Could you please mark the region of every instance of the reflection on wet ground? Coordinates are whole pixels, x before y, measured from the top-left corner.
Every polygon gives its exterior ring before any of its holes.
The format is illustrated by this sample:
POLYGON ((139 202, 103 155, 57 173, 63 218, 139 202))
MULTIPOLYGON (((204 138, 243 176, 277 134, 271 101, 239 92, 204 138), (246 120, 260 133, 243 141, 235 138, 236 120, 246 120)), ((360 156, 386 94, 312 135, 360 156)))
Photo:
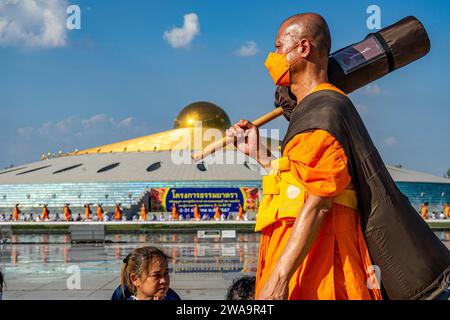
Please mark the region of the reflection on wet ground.
POLYGON ((71 244, 69 235, 14 235, 10 244, 3 245, 0 255, 0 263, 7 272, 12 267, 14 272, 53 272, 60 267, 64 268, 64 264, 86 263, 91 267, 85 271, 97 272, 116 271, 124 257, 135 248, 145 245, 151 245, 163 249, 171 258, 171 272, 230 272, 255 272, 257 251, 259 242, 259 234, 237 234, 236 239, 199 239, 196 234, 176 234, 172 235, 162 234, 146 235, 117 234, 106 237, 107 244, 71 244))
MULTIPOLYGON (((106 244, 71 244, 69 235, 13 235, 11 243, 0 245, 0 265, 6 276, 7 288, 5 299, 109 299, 113 290, 119 283, 120 269, 123 258, 132 250, 143 245, 152 245, 164 250, 171 258, 170 268, 171 286, 185 299, 222 299, 232 280, 244 274, 253 275, 256 271, 259 242, 259 234, 251 233, 238 233, 234 239, 199 239, 196 234, 177 233, 179 234, 118 234, 108 235, 106 244), (69 266, 79 267, 82 288, 74 290, 68 289, 67 280, 71 275, 69 266)), ((450 249, 450 231, 435 232, 450 249)))
POLYGON ((113 289, 119 284, 120 269, 123 258, 134 249, 146 245, 151 245, 163 249, 170 257, 171 286, 192 299, 201 298, 199 291, 204 291, 209 288, 218 291, 209 298, 223 299, 227 288, 233 280, 243 274, 255 274, 260 235, 252 233, 237 234, 235 239, 199 239, 196 234, 179 234, 122 234, 108 235, 106 244, 71 244, 69 235, 13 235, 11 243, 1 246, 0 263, 6 275, 8 290, 4 297, 8 299, 38 299, 43 296, 65 298, 66 287, 65 280, 71 275, 66 273, 69 267, 75 265, 79 267, 82 285, 90 287, 87 297, 70 292, 74 298, 110 298, 113 289), (52 289, 35 296, 27 290, 27 284, 31 284, 30 290, 52 289), (102 291, 100 295, 96 295, 95 289, 102 291), (92 283, 99 282, 97 289, 92 283))

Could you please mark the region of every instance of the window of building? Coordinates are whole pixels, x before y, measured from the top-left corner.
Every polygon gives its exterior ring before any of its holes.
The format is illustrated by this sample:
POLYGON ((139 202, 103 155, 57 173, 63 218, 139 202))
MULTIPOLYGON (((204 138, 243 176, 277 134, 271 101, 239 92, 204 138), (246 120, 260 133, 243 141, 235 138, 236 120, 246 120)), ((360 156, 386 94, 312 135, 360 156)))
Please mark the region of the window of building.
POLYGON ((68 171, 79 167, 83 165, 84 164, 78 164, 74 165, 58 170, 52 173, 55 174, 56 174, 68 171))
POLYGON ((18 168, 11 169, 9 170, 0 172, 0 176, 2 174, 4 174, 17 171, 20 170, 28 168, 26 167, 20 167, 18 168))
POLYGON ((160 168, 161 168, 162 163, 163 162, 159 161, 157 162, 156 162, 150 165, 146 170, 148 172, 152 172, 158 170, 160 168))
POLYGON ((46 168, 51 167, 51 165, 46 165, 48 166, 44 166, 32 169, 16 174, 17 176, 20 175, 21 175, 37 171, 42 170, 46 168))
POLYGON ((121 164, 119 163, 116 163, 109 165, 98 170, 97 173, 100 173, 108 171, 113 169, 119 166, 121 164))
POLYGON ((203 172, 206 172, 207 170, 207 169, 206 165, 202 162, 202 163, 197 164, 197 169, 203 172))

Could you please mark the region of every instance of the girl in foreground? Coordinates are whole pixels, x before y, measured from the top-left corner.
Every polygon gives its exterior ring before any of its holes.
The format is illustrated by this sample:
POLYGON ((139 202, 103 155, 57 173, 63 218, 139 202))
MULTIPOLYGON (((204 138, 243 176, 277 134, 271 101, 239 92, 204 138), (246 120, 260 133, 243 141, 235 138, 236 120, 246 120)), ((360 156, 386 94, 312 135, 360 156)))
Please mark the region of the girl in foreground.
POLYGON ((124 259, 121 275, 121 286, 124 297, 126 288, 132 293, 128 300, 164 300, 169 290, 170 282, 168 264, 168 257, 160 250, 154 247, 146 246, 135 250, 124 259))

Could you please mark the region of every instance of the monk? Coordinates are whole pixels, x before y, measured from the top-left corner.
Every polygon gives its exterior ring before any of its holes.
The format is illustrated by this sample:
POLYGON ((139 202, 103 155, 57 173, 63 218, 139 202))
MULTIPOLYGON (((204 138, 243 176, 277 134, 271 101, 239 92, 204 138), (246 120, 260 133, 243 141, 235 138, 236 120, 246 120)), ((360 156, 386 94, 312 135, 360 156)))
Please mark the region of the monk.
POLYGON ((221 211, 218 205, 215 205, 215 211, 214 220, 218 221, 219 220, 220 220, 221 215, 221 211))
POLYGON ((48 221, 49 219, 49 215, 48 204, 44 204, 43 206, 42 217, 42 221, 48 221))
POLYGON ((98 204, 97 207, 98 205, 97 210, 97 220, 99 221, 103 221, 103 216, 104 210, 103 212, 102 204, 98 204))
POLYGON ((67 222, 71 221, 72 217, 71 215, 72 213, 69 207, 70 204, 65 204, 64 207, 64 217, 67 222))
POLYGON ((172 208, 172 220, 174 221, 178 221, 179 217, 179 214, 175 203, 174 205, 173 203, 172 208))
POLYGON ((13 211, 13 221, 17 222, 19 219, 20 212, 19 205, 21 204, 16 204, 13 211))
MULTIPOLYGON (((226 131, 227 136, 235 138, 235 146, 243 153, 255 159, 271 174, 263 180, 263 198, 258 211, 256 230, 262 233, 260 243, 255 292, 256 299, 297 300, 363 300, 382 299, 378 284, 369 271, 372 264, 362 232, 357 209, 357 200, 348 169, 347 157, 341 145, 329 132, 319 129, 296 134, 283 149, 282 158, 276 160, 259 140, 259 130, 248 120, 242 120, 226 131), (369 290, 367 283, 368 278, 371 285, 369 290)), ((271 53, 265 64, 276 85, 289 87, 299 103, 313 93, 327 90, 343 95, 342 91, 328 83, 327 70, 331 42, 328 26, 321 16, 312 13, 295 15, 283 22, 278 31, 275 42, 276 53, 271 53)))
POLYGON ((115 208, 114 215, 114 220, 117 221, 121 221, 122 217, 122 212, 120 208, 121 203, 117 203, 115 208))
POLYGON ((237 220, 244 220, 244 213, 245 213, 242 205, 240 204, 239 203, 238 215, 237 220))
POLYGON ((428 217, 428 203, 422 203, 421 208, 421 215, 424 220, 426 220, 428 217))
POLYGON ((145 205, 143 202, 141 206, 140 216, 140 220, 142 221, 146 221, 146 214, 147 214, 145 205))
POLYGON ((90 221, 91 219, 92 212, 90 208, 90 204, 85 204, 85 221, 90 221))
POLYGON ((201 218, 201 213, 198 205, 196 203, 194 206, 194 220, 200 220, 201 218))
POLYGON ((447 219, 450 219, 450 204, 448 203, 445 204, 444 212, 447 219))

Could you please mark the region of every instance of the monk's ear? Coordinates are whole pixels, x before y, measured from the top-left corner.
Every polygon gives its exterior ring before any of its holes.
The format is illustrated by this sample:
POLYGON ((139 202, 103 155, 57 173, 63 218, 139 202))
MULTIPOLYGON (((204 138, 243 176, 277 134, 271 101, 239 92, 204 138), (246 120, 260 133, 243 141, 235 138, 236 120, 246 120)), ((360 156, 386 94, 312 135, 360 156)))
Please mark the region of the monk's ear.
POLYGON ((299 53, 301 58, 302 57, 303 59, 307 59, 311 53, 312 46, 310 41, 308 39, 304 38, 302 38, 298 47, 299 53))

